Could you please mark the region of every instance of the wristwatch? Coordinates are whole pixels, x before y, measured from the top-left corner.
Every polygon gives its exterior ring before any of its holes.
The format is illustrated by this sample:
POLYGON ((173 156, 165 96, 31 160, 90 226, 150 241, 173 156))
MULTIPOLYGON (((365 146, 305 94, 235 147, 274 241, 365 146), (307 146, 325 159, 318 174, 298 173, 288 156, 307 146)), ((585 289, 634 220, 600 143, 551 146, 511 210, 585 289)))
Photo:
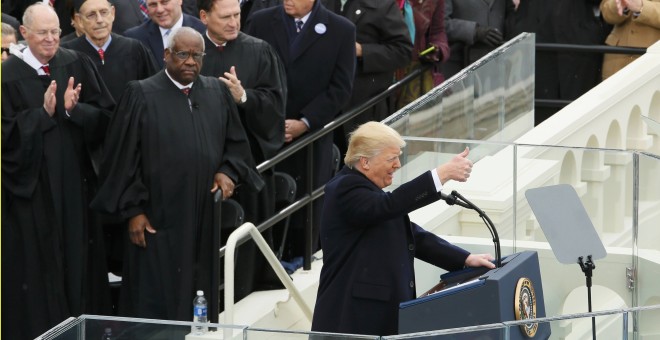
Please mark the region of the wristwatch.
POLYGON ((244 104, 247 100, 247 94, 245 90, 244 91, 239 101, 239 104, 244 104))

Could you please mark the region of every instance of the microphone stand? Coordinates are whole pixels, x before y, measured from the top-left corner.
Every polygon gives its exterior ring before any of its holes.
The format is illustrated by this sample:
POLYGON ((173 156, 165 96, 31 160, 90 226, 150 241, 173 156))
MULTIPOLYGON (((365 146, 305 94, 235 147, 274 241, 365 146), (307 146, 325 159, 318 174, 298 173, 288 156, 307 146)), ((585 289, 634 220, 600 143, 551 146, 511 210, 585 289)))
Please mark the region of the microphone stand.
MULTIPOLYGON (((580 265, 581 269, 585 275, 586 281, 588 300, 588 312, 591 313, 592 311, 592 297, 591 293, 592 281, 592 273, 595 268, 595 264, 592 259, 592 255, 588 255, 585 263, 583 256, 578 257, 578 264, 580 265)), ((596 323, 595 317, 592 317, 592 339, 596 340, 596 328, 595 321, 596 323)))
POLYGON ((496 268, 501 268, 501 250, 499 237, 496 229, 493 223, 487 215, 479 208, 456 191, 454 189, 451 194, 447 196, 445 200, 449 206, 455 204, 463 207, 469 209, 476 211, 485 223, 491 234, 494 245, 495 250, 496 262, 496 268))

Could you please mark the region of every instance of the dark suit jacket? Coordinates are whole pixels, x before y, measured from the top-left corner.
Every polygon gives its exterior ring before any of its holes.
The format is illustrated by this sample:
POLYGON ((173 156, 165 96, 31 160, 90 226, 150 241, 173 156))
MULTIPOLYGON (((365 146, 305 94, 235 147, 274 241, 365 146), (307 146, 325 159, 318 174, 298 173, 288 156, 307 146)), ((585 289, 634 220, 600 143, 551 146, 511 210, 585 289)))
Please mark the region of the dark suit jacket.
POLYGON ((144 21, 144 17, 137 1, 135 0, 112 0, 111 2, 115 8, 115 19, 113 23, 112 31, 119 34, 123 34, 128 29, 141 25, 144 21))
POLYGON ((438 200, 441 195, 436 192, 430 170, 391 192, 384 192, 359 171, 345 167, 325 186, 325 199, 321 228, 321 240, 324 264, 321 273, 312 327, 313 331, 335 332, 358 334, 387 335, 396 334, 398 329, 398 303, 416 298, 413 259, 417 258, 448 270, 456 270, 462 268, 469 253, 411 222, 408 213, 438 200))
POLYGON ((304 117, 309 121, 312 130, 319 129, 332 120, 346 104, 351 94, 355 67, 355 26, 346 19, 327 10, 317 1, 311 14, 303 29, 293 41, 288 37, 293 26, 293 19, 285 13, 282 6, 273 7, 256 12, 247 23, 246 33, 266 41, 274 47, 284 64, 287 75, 288 91, 286 119, 299 119, 304 117))
MULTIPOLYGON (((352 96, 348 105, 347 110, 363 103, 368 99, 384 91, 393 83, 394 71, 409 64, 412 53, 412 43, 410 39, 410 34, 395 0, 354 0, 347 2, 342 13, 340 7, 340 0, 323 0, 323 4, 329 9, 345 17, 356 25, 356 41, 362 45, 362 57, 357 58, 357 67, 352 96)), ((381 120, 388 116, 387 107, 384 102, 374 110, 365 112, 353 123, 357 125, 370 120, 381 120)))
MULTIPOLYGON (((154 56, 155 59, 158 64, 159 68, 163 68, 164 64, 163 55, 164 57, 164 48, 161 34, 158 25, 151 20, 149 20, 138 26, 132 28, 123 33, 125 36, 139 40, 149 48, 154 56)), ((199 19, 183 13, 183 27, 191 27, 199 32, 204 36, 206 29, 206 27, 199 19)))

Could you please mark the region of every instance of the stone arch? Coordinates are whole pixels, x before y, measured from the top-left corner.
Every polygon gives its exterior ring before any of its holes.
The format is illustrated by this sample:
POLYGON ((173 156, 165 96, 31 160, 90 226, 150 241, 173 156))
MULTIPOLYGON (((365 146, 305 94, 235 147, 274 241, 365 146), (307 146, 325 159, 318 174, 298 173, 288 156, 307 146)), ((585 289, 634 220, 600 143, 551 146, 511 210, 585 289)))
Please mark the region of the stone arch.
POLYGON ((660 122, 660 91, 657 91, 653 94, 648 113, 648 116, 656 121, 660 122))
POLYGON ((580 172, 581 181, 586 182, 586 188, 585 195, 581 197, 584 205, 597 231, 601 232, 603 225, 604 193, 604 182, 609 176, 609 167, 604 166, 604 151, 597 148, 601 147, 596 136, 592 135, 587 142, 587 148, 582 152, 582 156, 580 172))
MULTIPOLYGON (((584 150, 582 157, 582 169, 593 169, 601 167, 602 162, 599 156, 602 152, 594 150, 584 150)), ((595 149, 600 147, 597 137, 595 135, 591 135, 586 143, 586 147, 595 149)))
POLYGON ((615 149, 623 149, 623 143, 621 127, 618 120, 612 121, 608 130, 607 136, 605 142, 605 147, 615 149))
POLYGON ((562 160, 560 173, 559 178, 559 184, 568 184, 574 186, 577 184, 578 180, 577 163, 573 151, 567 151, 562 160))
POLYGON ((626 147, 629 148, 635 149, 639 143, 640 140, 644 139, 645 135, 644 130, 644 125, 641 118, 642 112, 639 106, 635 105, 632 109, 628 118, 628 122, 626 134, 626 147))
MULTIPOLYGON (((626 196, 628 185, 626 178, 626 166, 631 158, 622 152, 609 151, 604 153, 604 163, 609 169, 609 174, 608 178, 604 180, 604 196, 608 197, 609 207, 603 210, 603 227, 606 232, 619 232, 623 230, 624 226, 624 216, 628 206, 626 203, 626 196)), ((623 139, 620 125, 617 120, 613 120, 608 130, 605 143, 606 148, 615 149, 623 149, 623 139)))

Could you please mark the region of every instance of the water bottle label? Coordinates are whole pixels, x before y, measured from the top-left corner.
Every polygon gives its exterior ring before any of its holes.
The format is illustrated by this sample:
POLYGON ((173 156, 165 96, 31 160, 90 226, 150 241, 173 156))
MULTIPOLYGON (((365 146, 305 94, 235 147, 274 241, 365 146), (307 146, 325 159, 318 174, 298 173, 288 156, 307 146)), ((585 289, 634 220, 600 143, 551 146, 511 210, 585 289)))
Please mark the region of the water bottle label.
POLYGON ((194 316, 199 317, 206 317, 207 315, 207 308, 205 307, 194 307, 194 316))

